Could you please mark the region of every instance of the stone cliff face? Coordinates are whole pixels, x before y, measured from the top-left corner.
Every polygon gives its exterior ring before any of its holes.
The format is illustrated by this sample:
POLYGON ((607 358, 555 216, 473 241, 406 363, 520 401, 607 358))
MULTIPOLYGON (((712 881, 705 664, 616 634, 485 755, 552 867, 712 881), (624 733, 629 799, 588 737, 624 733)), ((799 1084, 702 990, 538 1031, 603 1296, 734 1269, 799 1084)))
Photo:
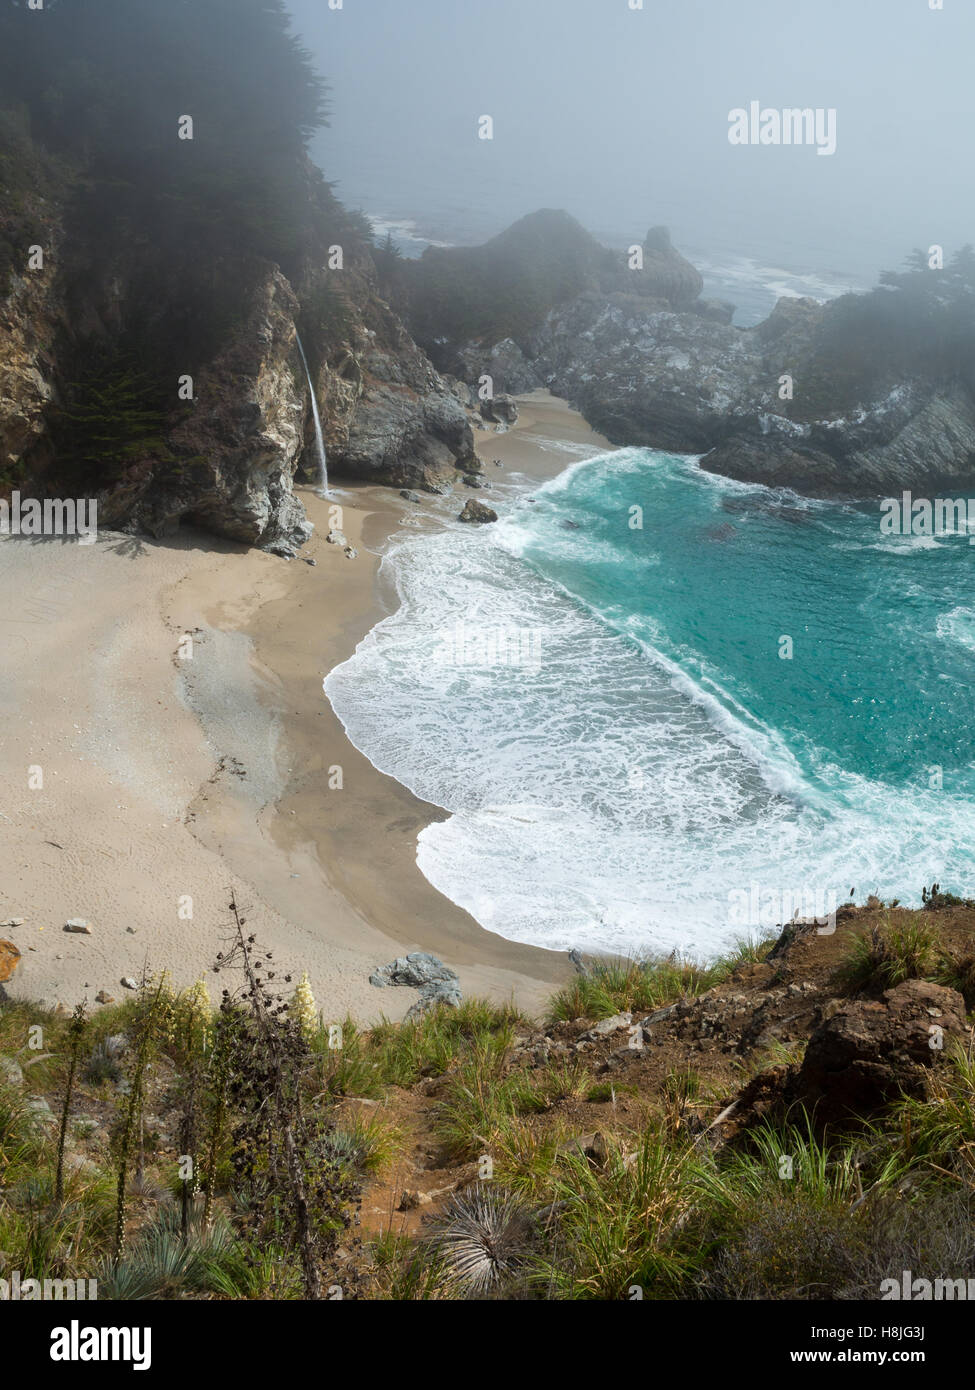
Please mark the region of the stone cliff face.
POLYGON ((13 474, 23 458, 32 454, 42 445, 45 434, 45 416, 54 396, 54 365, 48 349, 57 327, 59 304, 43 281, 14 277, 10 293, 0 306, 0 477, 13 474))
POLYGON ((660 310, 684 308, 697 302, 704 284, 698 270, 672 247, 666 228, 652 228, 643 242, 620 251, 604 247, 565 211, 543 210, 525 217, 481 247, 429 248, 418 261, 400 263, 395 277, 398 300, 414 335, 441 370, 460 376, 492 346, 496 390, 515 393, 532 388, 533 375, 524 360, 526 342, 542 325, 547 315, 583 295, 629 294, 647 306, 660 310))
POLYGON ((348 270, 308 270, 291 283, 275 263, 255 257, 241 257, 230 308, 215 331, 202 334, 190 399, 180 400, 177 387, 182 365, 148 387, 153 420, 110 467, 88 451, 79 464, 71 422, 78 405, 77 382, 94 358, 141 362, 140 341, 182 310, 179 262, 152 266, 163 289, 156 300, 139 254, 97 251, 76 234, 65 236, 70 190, 65 186, 62 199, 43 200, 45 267, 32 271, 16 254, 10 276, 0 292, 0 490, 33 495, 97 496, 101 525, 165 536, 185 521, 241 542, 291 556, 308 535, 304 509, 292 490, 296 473, 318 477, 309 391, 296 340, 300 323, 315 374, 332 478, 346 476, 395 485, 438 489, 454 479, 456 466, 470 472, 478 468, 468 416, 455 395, 378 293, 368 252, 353 253, 348 270))
POLYGON ((274 267, 267 267, 242 309, 240 330, 194 380, 195 404, 166 436, 173 461, 161 464, 150 457, 136 462, 100 502, 102 524, 135 526, 159 537, 170 533, 184 520, 238 541, 289 554, 309 535, 303 508, 291 489, 296 466, 305 442, 302 425, 307 395, 304 379, 295 377, 295 320, 299 304, 286 278, 274 267))
MULTIPOLYGON (((350 244, 342 270, 321 268, 329 236, 319 234, 289 279, 274 261, 244 252, 213 271, 219 285, 199 322, 179 320, 178 356, 168 356, 167 324, 193 297, 192 248, 131 246, 121 237, 103 247, 72 203, 72 176, 33 155, 27 142, 19 150, 22 184, 8 204, 0 200, 0 489, 40 496, 98 496, 101 524, 165 536, 183 521, 290 556, 308 535, 304 512, 292 489, 296 474, 314 481, 318 472, 308 386, 297 344, 299 328, 316 385, 331 475, 435 492, 481 470, 470 425, 480 381, 490 376, 496 397, 547 387, 566 398, 615 443, 701 454, 703 467, 728 476, 823 495, 888 495, 904 488, 975 488, 975 384, 964 371, 925 370, 925 352, 871 342, 862 322, 890 302, 857 298, 823 306, 810 300, 782 300, 766 321, 746 331, 732 326, 730 306, 700 299, 701 278, 658 227, 646 235, 639 271, 597 243, 566 214, 536 213, 483 247, 435 254, 391 268, 363 240, 350 244), (45 249, 44 269, 28 269, 18 223, 27 220, 45 249), (91 399, 124 435, 105 460, 98 453, 104 433, 91 399), (176 394, 188 343, 194 352, 192 400, 176 394), (406 322, 431 335, 443 303, 446 331, 418 346, 406 322), (132 359, 155 374, 129 398, 132 359), (501 337, 468 336, 471 325, 513 324, 501 337), (93 359, 102 373, 78 388, 93 359), (79 417, 90 425, 87 442, 77 440, 79 417)), ((311 191, 311 225, 328 201, 311 191)))
POLYGON ((334 473, 400 487, 415 487, 438 490, 454 479, 456 470, 476 471, 480 466, 475 457, 472 430, 464 408, 395 315, 365 281, 354 280, 354 303, 360 305, 341 341, 335 343, 323 361, 317 378, 330 471, 334 473))
POLYGON ((879 366, 867 386, 861 382, 836 331, 837 308, 810 300, 781 300, 768 320, 747 331, 730 326, 720 309, 701 301, 674 309, 629 293, 589 291, 550 311, 539 328, 517 343, 467 344, 457 354, 467 381, 487 371, 501 380, 543 385, 572 402, 613 443, 704 455, 701 466, 736 479, 789 487, 812 495, 884 496, 906 488, 975 488, 975 399, 968 381, 930 374, 920 353, 916 364, 879 366))

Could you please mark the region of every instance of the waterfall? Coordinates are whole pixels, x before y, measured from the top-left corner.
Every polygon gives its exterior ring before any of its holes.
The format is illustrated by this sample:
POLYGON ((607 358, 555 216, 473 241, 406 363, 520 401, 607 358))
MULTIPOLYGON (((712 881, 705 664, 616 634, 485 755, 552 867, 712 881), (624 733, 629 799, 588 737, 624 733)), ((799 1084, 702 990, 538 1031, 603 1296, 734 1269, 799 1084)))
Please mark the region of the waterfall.
POLYGON ((297 344, 305 370, 310 392, 320 470, 321 490, 324 497, 329 498, 326 451, 319 410, 315 391, 308 364, 300 337, 296 330, 297 344))

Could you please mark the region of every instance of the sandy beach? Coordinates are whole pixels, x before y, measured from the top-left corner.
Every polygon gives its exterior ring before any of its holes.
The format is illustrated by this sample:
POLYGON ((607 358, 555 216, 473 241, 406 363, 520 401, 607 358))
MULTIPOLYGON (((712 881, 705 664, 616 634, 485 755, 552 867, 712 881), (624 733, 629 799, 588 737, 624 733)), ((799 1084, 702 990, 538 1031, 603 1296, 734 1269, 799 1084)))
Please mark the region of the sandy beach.
POLYGON ((464 994, 513 999, 533 1012, 573 970, 564 955, 517 944, 487 931, 430 885, 415 864, 416 835, 443 812, 381 774, 350 744, 322 692, 322 680, 395 603, 377 576, 383 547, 402 527, 438 527, 478 494, 503 510, 505 489, 554 476, 577 457, 609 447, 567 404, 539 391, 520 400, 520 421, 506 433, 476 430, 476 444, 493 491, 406 500, 393 490, 335 481, 331 502, 301 490, 316 533, 297 559, 289 561, 187 529, 165 542, 103 532, 95 545, 5 538, 0 544, 0 577, 7 600, 0 621, 0 842, 3 846, 0 921, 24 920, 0 929, 24 954, 7 993, 71 1006, 85 998, 125 996, 122 979, 165 968, 179 987, 204 976, 215 996, 224 982, 210 968, 227 935, 229 889, 245 907, 249 925, 275 954, 281 973, 306 971, 325 1019, 401 1017, 417 996, 409 989, 378 990, 367 982, 374 967, 410 950, 430 950, 457 971, 464 994), (356 557, 325 540, 331 528, 342 530, 356 557), (63 930, 74 917, 91 923, 89 936, 63 930))

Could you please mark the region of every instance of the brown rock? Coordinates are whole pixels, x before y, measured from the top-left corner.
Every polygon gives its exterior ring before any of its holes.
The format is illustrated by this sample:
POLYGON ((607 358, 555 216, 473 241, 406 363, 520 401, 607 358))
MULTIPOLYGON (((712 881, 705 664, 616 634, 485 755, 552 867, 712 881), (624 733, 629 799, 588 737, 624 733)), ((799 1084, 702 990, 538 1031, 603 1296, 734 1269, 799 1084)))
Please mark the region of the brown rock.
POLYGON ((489 523, 498 521, 498 515, 494 510, 474 498, 468 500, 458 518, 461 522, 474 523, 489 523))
POLYGON ((21 952, 12 942, 5 940, 0 940, 0 984, 9 980, 16 970, 21 958, 21 952))
POLYGON ((956 990, 913 979, 886 991, 881 1001, 852 999, 823 1020, 813 1032, 795 1082, 794 1095, 824 1122, 851 1116, 866 1117, 903 1095, 921 1097, 925 1092, 928 1071, 942 1058, 951 1041, 968 1039, 964 1000, 956 990))
POLYGON ((601 1132, 597 1131, 588 1134, 580 1135, 560 1145, 558 1151, 564 1153, 581 1153, 595 1167, 600 1168, 606 1165, 609 1155, 609 1147, 605 1137, 601 1132))
POLYGON ((399 1209, 401 1211, 407 1211, 414 1210, 422 1206, 429 1205, 433 1200, 431 1196, 424 1192, 416 1190, 404 1190, 402 1194, 399 1209))

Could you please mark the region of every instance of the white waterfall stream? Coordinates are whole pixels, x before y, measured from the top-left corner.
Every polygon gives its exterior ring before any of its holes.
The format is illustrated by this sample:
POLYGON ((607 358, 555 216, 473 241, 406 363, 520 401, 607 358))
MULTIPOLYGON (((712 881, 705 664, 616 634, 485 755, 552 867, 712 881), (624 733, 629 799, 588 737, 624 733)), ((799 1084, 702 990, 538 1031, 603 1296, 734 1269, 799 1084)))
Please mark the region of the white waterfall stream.
POLYGON ((323 496, 327 498, 329 494, 328 485, 326 452, 319 410, 316 395, 307 360, 300 337, 296 332, 297 344, 305 370, 309 388, 313 415, 320 471, 321 489, 323 496))

